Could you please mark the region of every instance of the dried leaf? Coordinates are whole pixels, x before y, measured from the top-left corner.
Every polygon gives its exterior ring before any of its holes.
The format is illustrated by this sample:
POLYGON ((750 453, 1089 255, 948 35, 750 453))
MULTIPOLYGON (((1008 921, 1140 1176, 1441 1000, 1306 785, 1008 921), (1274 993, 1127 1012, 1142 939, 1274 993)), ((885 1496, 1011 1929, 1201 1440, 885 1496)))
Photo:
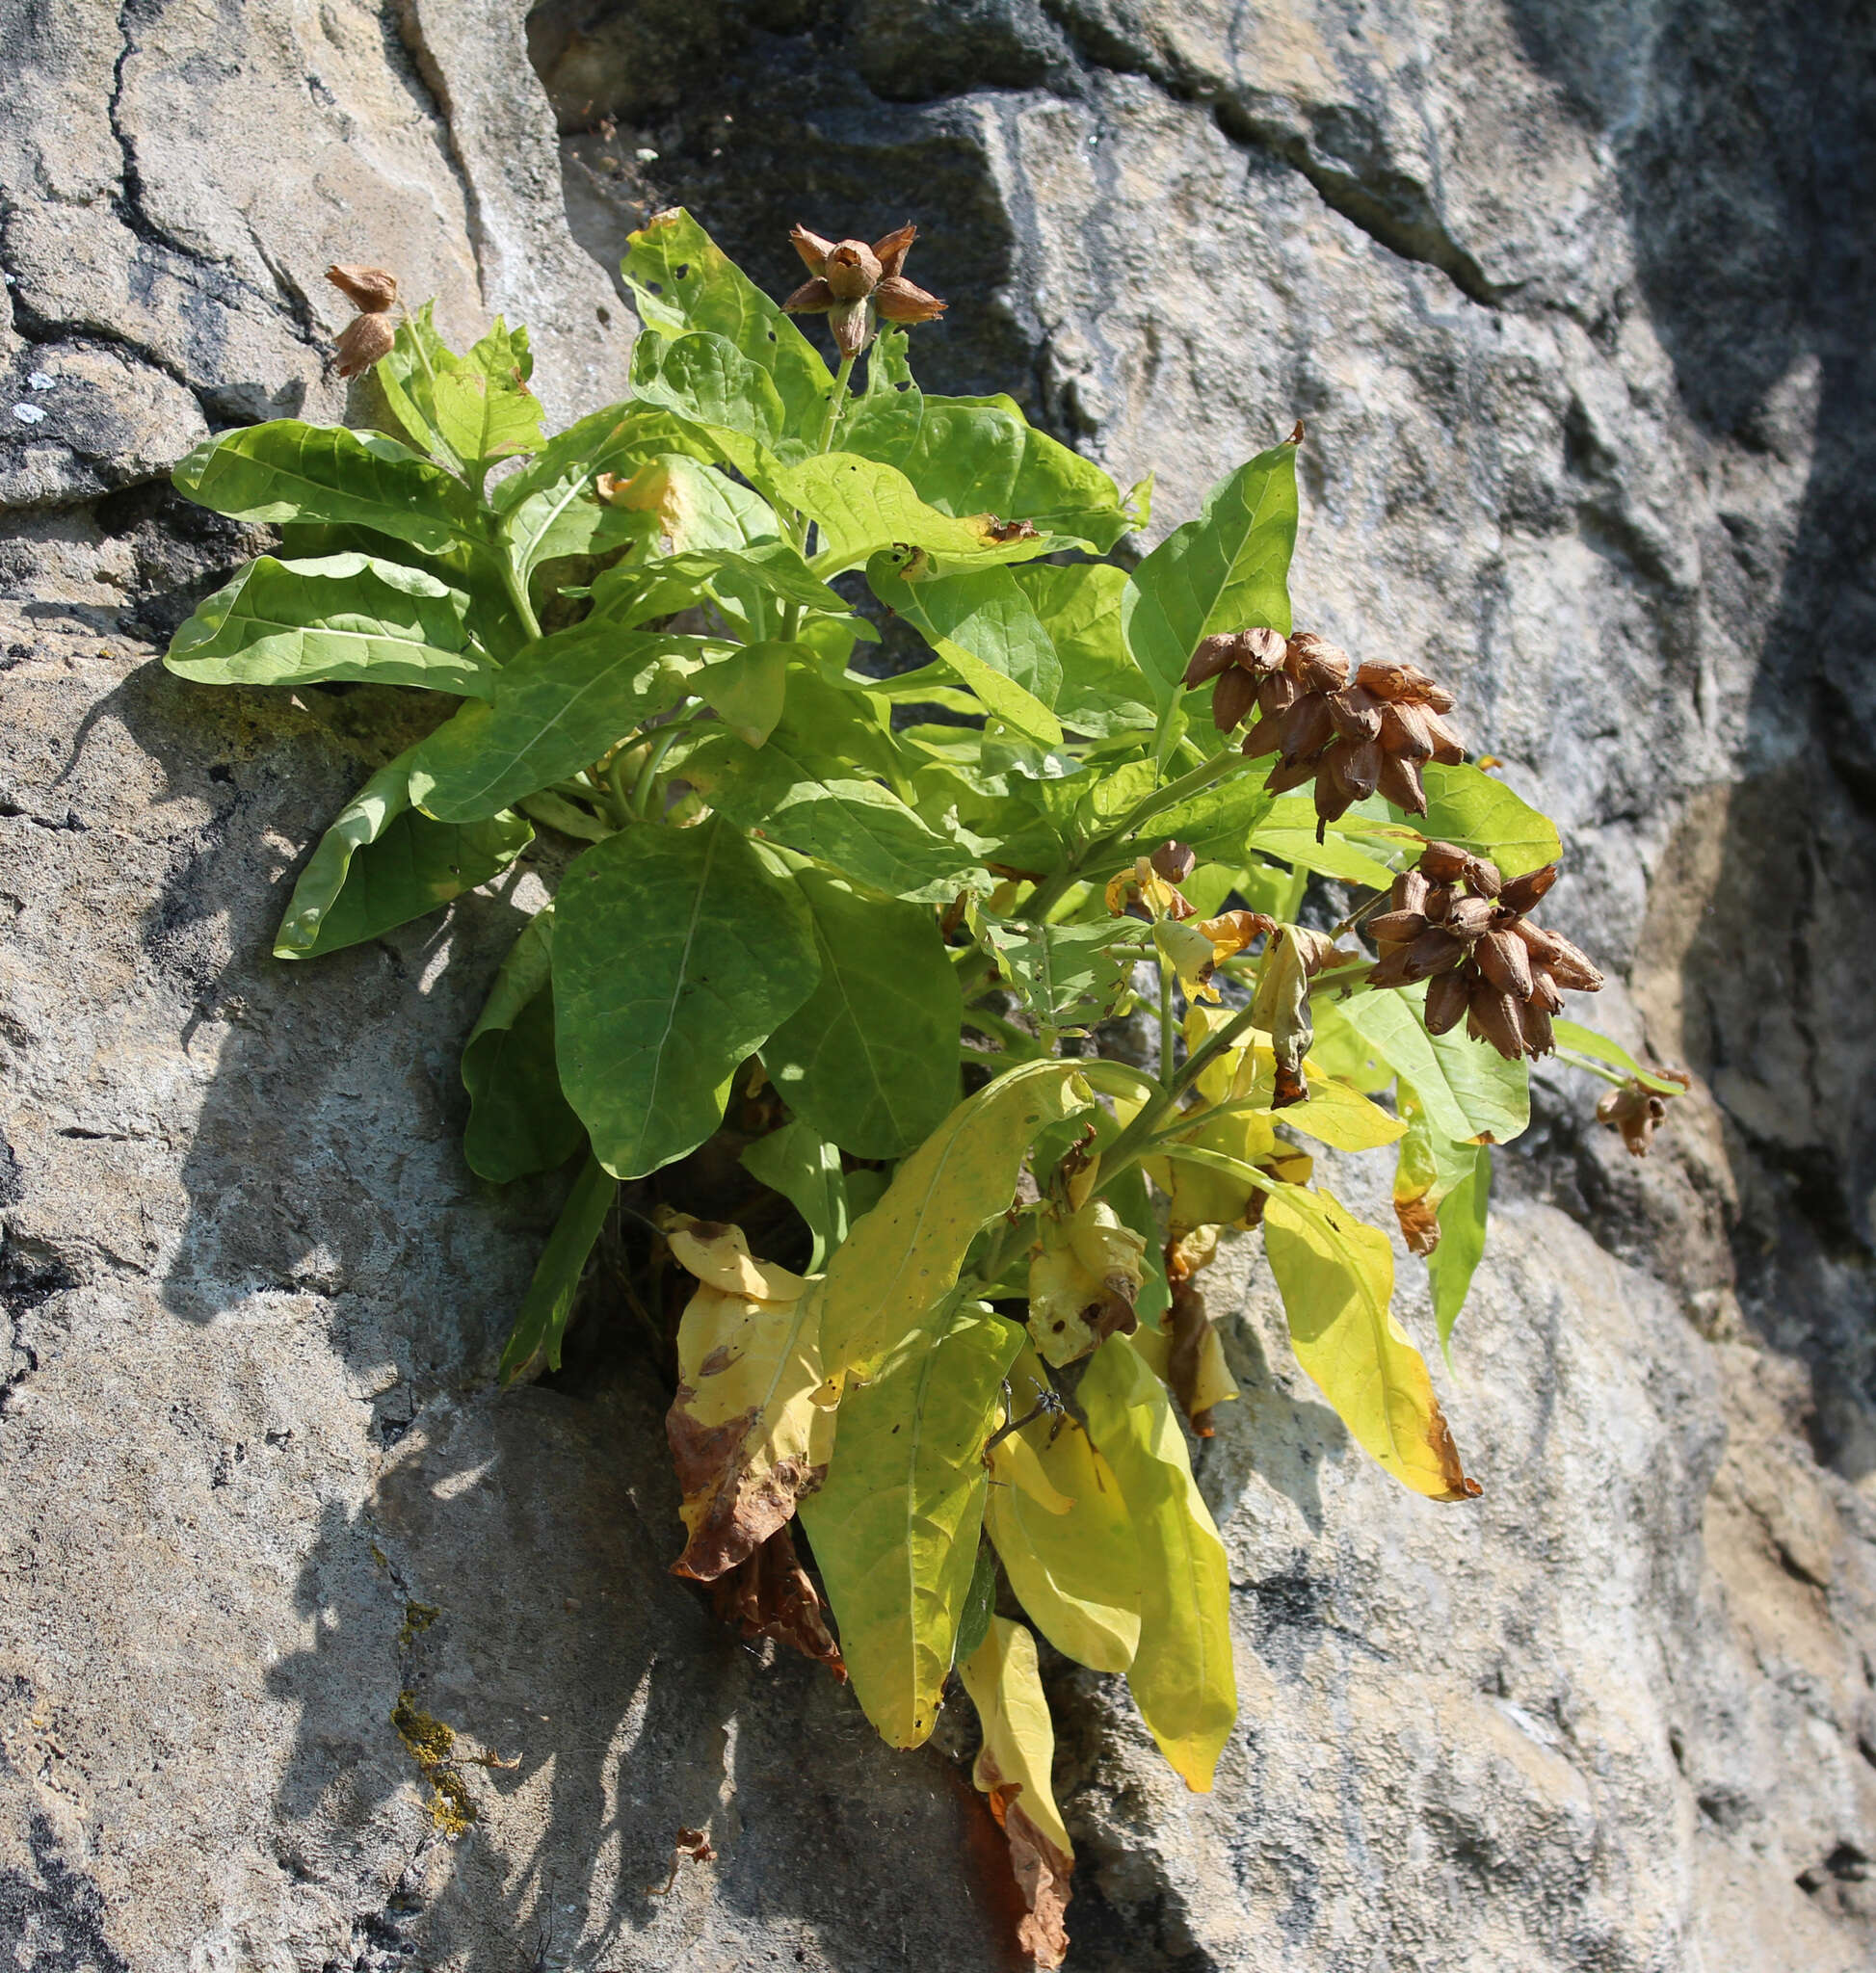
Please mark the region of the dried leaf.
POLYGON ((1053 1728, 1038 1671, 1034 1636, 1021 1624, 993 1617, 981 1646, 959 1670, 983 1725, 983 1743, 973 1770, 974 1784, 989 1795, 991 1807, 1009 1841, 1013 1868, 1029 1912, 1018 1928, 1018 1941, 1037 1966, 1053 1969, 1062 1965, 1069 1942, 1064 1921, 1072 1863, 1071 1847, 1052 1796, 1053 1728))
POLYGON ((711 1603, 720 1619, 737 1624, 746 1640, 766 1637, 790 1645, 809 1659, 826 1664, 838 1681, 845 1684, 848 1671, 823 1616, 821 1600, 797 1555, 789 1529, 783 1525, 731 1570, 718 1577, 711 1586, 711 1603))

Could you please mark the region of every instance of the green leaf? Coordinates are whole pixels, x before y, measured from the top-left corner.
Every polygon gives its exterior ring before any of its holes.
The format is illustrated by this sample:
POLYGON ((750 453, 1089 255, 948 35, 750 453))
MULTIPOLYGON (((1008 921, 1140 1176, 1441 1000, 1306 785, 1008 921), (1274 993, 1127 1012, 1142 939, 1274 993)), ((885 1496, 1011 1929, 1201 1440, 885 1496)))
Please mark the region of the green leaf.
POLYGON ((637 824, 582 854, 564 878, 556 906, 554 981, 561 1085, 593 1139, 595 1157, 620 1178, 640 1176, 694 1150, 721 1122, 727 1081, 741 1061, 809 995, 818 968, 807 910, 794 886, 771 875, 757 853, 725 818, 717 816, 691 829, 637 824))
POLYGON ((1625 1048, 1611 1039, 1572 1020, 1559 1017, 1552 1022, 1554 1039, 1560 1046, 1607 1064, 1640 1082, 1644 1088, 1670 1098, 1686 1094, 1686 1086, 1681 1082, 1665 1077, 1644 1066, 1625 1048))
POLYGON ((720 439, 730 434, 752 441, 759 450, 752 455, 741 447, 728 448, 732 461, 744 467, 749 460, 789 461, 806 457, 813 447, 806 434, 789 436, 787 411, 769 371, 749 358, 725 337, 709 332, 690 332, 666 342, 654 336, 641 336, 633 351, 632 388, 638 401, 663 406, 720 439))
POLYGON ((1472 1170, 1468 1175, 1445 1194, 1437 1210, 1440 1241, 1427 1260, 1436 1328, 1443 1351, 1449 1348, 1450 1337, 1485 1249, 1492 1172, 1491 1150, 1481 1145, 1472 1150, 1472 1170))
POLYGON ((850 1211, 840 1154, 836 1147, 798 1118, 748 1144, 739 1160, 757 1181, 786 1197, 808 1226, 814 1243, 808 1272, 817 1274, 848 1236, 850 1211))
MULTIPOLYGON (((594 585, 594 611, 626 626, 690 607, 706 597, 717 602, 759 643, 771 628, 763 604, 771 598, 805 610, 847 614, 846 600, 813 575, 797 551, 784 540, 767 540, 742 546, 715 545, 702 549, 667 553, 644 561, 626 560, 600 573, 594 585)), ((707 476, 727 487, 718 475, 707 476)))
POLYGON ((300 877, 276 937, 275 957, 289 960, 317 957, 369 939, 434 909, 498 874, 534 838, 531 825, 512 813, 496 812, 467 828, 446 826, 411 810, 409 779, 417 750, 410 750, 372 776, 333 820, 300 877))
POLYGON ((1031 563, 1010 571, 1028 598, 1054 647, 1063 676, 1052 705, 1063 725, 1091 738, 1104 738, 1154 725, 1150 693, 1132 660, 1122 629, 1122 609, 1128 579, 1124 571, 1107 563, 1085 563, 1063 566, 1031 563))
POLYGON ((787 667, 794 646, 779 643, 761 643, 742 646, 703 669, 694 681, 697 693, 714 710, 739 741, 753 749, 763 746, 781 718, 785 701, 787 667))
POLYGON ((954 1661, 961 1666, 975 1653, 988 1634, 993 1614, 997 1584, 997 1565, 995 1551, 986 1541, 979 1546, 958 1628, 954 1661))
POLYGON ((1230 776, 1149 818, 1135 833, 1139 843, 1175 839, 1190 847, 1201 859, 1242 860, 1248 836, 1268 813, 1273 800, 1263 786, 1264 775, 1255 771, 1248 773, 1233 771, 1230 776))
POLYGON ((438 820, 467 821, 493 813, 589 766, 647 719, 669 710, 691 689, 694 675, 713 642, 663 632, 624 631, 603 622, 581 624, 551 634, 529 646, 499 674, 492 702, 467 705, 418 747, 411 764, 411 798, 438 820))
POLYGON ((1249 851, 1349 883, 1384 889, 1391 884, 1395 873, 1391 868, 1331 830, 1319 845, 1312 830, 1262 826, 1253 829, 1245 846, 1249 851))
POLYGON ((1493 861, 1508 880, 1559 859, 1562 847, 1554 825, 1507 787, 1475 766, 1423 763, 1422 779, 1428 804, 1426 816, 1406 819, 1427 838, 1448 841, 1493 861))
POLYGON ((1078 1394, 1095 1446, 1111 1469, 1138 1544, 1141 1592, 1139 1643, 1127 1674, 1136 1704, 1166 1757, 1195 1792, 1209 1792, 1217 1760, 1235 1722, 1237 1712, 1229 1622, 1229 1576, 1224 1546, 1190 1470, 1185 1443, 1163 1385, 1126 1338, 1116 1334, 1099 1346, 1080 1382, 1078 1394))
POLYGON ((1002 541, 992 514, 954 518, 922 499, 912 482, 891 466, 849 453, 837 452, 809 458, 776 474, 777 492, 818 523, 821 542, 814 561, 819 573, 833 574, 898 545, 931 551, 952 562, 969 565, 1027 560, 1049 550, 1053 538, 1002 541))
POLYGON ((974 849, 933 828, 888 787, 851 776, 805 741, 805 723, 793 705, 758 752, 725 739, 706 742, 686 761, 685 776, 721 810, 772 841, 836 867, 854 881, 898 898, 946 902, 964 886, 992 887, 974 849))
POLYGON ((238 520, 275 524, 304 520, 359 524, 434 553, 445 553, 459 541, 479 539, 474 500, 458 480, 396 441, 382 434, 283 420, 230 431, 201 443, 174 469, 174 485, 198 503, 238 520))
POLYGON ((1073 1062, 1044 1061, 1015 1068, 965 1100, 898 1168, 881 1203, 858 1222, 828 1270, 824 1298, 823 1355, 829 1375, 869 1376, 908 1336, 920 1331, 952 1290, 970 1244, 984 1223, 1010 1206, 1028 1147, 1042 1128, 1084 1105, 1073 1062))
POLYGON ((1004 521, 1028 520, 1043 534, 1059 534, 1106 554, 1122 535, 1144 523, 1101 468, 1030 426, 1010 397, 954 398, 922 395, 903 366, 903 336, 888 330, 875 347, 869 369, 869 387, 877 378, 883 386, 853 400, 835 436, 839 449, 878 460, 905 474, 940 511, 957 515, 990 513, 1004 521))
POLYGON ((1050 638, 1010 568, 995 566, 910 581, 891 556, 879 556, 868 563, 867 579, 880 600, 916 628, 937 652, 956 668, 956 652, 977 661, 974 668, 961 673, 972 685, 983 667, 1020 687, 1041 710, 1044 723, 1042 737, 1059 745, 1061 726, 1046 715, 1060 688, 1063 671, 1050 638))
POLYGON ((533 1369, 560 1369, 563 1341, 586 1264, 618 1194, 617 1182, 594 1157, 588 1156, 538 1264, 518 1318, 502 1355, 497 1376, 507 1384, 533 1369))
POLYGON ((1208 634, 1266 625, 1287 634, 1292 624, 1286 581, 1298 519, 1294 444, 1285 442, 1255 458, 1212 489, 1199 516, 1171 533, 1134 570, 1123 609, 1127 643, 1163 709, 1177 702, 1183 671, 1198 643, 1208 634))
POLYGON ((471 472, 479 475, 499 460, 539 452, 543 444, 541 404, 528 387, 533 362, 526 329, 519 325, 511 332, 499 315, 488 334, 478 341, 460 363, 437 374, 433 381, 432 427, 471 472))
POLYGON ((621 272, 632 293, 641 323, 655 338, 674 339, 697 330, 719 335, 767 376, 781 411, 781 430, 793 436, 818 442, 832 381, 825 363, 791 319, 745 276, 684 209, 675 208, 655 214, 629 238, 621 272))
POLYGON ((460 470, 463 461, 435 428, 434 379, 459 365, 462 359, 443 343, 434 324, 434 302, 427 301, 398 323, 391 350, 373 368, 373 376, 395 419, 413 447, 429 454, 451 472, 460 470))
POLYGON ((1393 1279, 1392 1252, 1386 1235, 1355 1219, 1330 1195, 1284 1184, 1266 1193, 1264 1211, 1266 1252, 1282 1299, 1298 1361, 1324 1392, 1359 1444, 1407 1487, 1434 1500, 1452 1502, 1476 1497, 1482 1488, 1465 1471, 1423 1360, 1390 1313, 1393 1279))
POLYGON ((1111 1015, 1127 988, 1144 928, 1134 920, 1104 919, 1088 925, 1044 926, 986 919, 981 930, 1004 975, 1047 1036, 1091 1027, 1111 1015))
POLYGON ((1524 1062, 1507 1062, 1487 1044, 1471 1039, 1459 1030, 1434 1038, 1425 1029, 1423 985, 1405 988, 1357 993, 1339 1004, 1339 1013, 1417 1093, 1435 1129, 1454 1142, 1486 1137, 1502 1145, 1519 1136, 1529 1123, 1528 1073, 1524 1062))
POLYGON ((470 599, 427 572, 356 552, 309 560, 255 559, 227 585, 205 599, 176 634, 166 659, 169 670, 198 682, 253 685, 350 680, 426 687, 481 698, 493 696, 495 669, 475 647, 467 623, 470 599))
POLYGON ((978 1305, 967 1305, 936 1333, 916 1332, 863 1384, 849 1384, 839 1403, 833 1454, 825 1485, 799 1505, 839 1629, 842 1653, 862 1710, 890 1746, 914 1748, 930 1737, 942 1687, 953 1664, 959 1625, 972 1576, 989 1480, 981 1452, 997 1414, 1001 1381, 1021 1341, 1021 1330, 978 1305))
POLYGON ((647 462, 678 456, 703 461, 710 455, 701 437, 662 408, 635 404, 610 407, 587 416, 549 441, 543 450, 491 489, 489 502, 502 517, 502 534, 523 572, 551 558, 590 553, 616 512, 598 499, 595 483, 601 473, 628 477, 647 462))
POLYGON ((556 1063, 551 964, 553 917, 551 905, 530 919, 499 969, 488 1001, 463 1049, 461 1073, 472 1106, 464 1136, 464 1157, 479 1176, 500 1184, 559 1167, 583 1144, 585 1132, 561 1092, 556 1063))
MULTIPOLYGON (((1139 1542, 1111 1468, 1073 1416, 1056 1422, 1045 1414, 1000 1442, 991 1455, 991 1484, 986 1509, 986 1526, 1024 1612, 1058 1651, 1100 1672, 1124 1672, 1134 1660, 1140 1639, 1141 1589, 1139 1542)), ((1041 1360, 1026 1343, 1010 1369, 1011 1404, 1018 1418, 1032 1408, 1037 1395, 1049 1387, 1041 1360)))
POLYGON ((794 879, 812 919, 821 970, 819 981, 804 1004, 776 1029, 761 1050, 767 1072, 791 1109, 820 1134, 858 1158, 887 1159, 905 1155, 942 1122, 959 1098, 958 1044, 963 995, 931 909, 870 899, 827 873, 804 867, 794 879))

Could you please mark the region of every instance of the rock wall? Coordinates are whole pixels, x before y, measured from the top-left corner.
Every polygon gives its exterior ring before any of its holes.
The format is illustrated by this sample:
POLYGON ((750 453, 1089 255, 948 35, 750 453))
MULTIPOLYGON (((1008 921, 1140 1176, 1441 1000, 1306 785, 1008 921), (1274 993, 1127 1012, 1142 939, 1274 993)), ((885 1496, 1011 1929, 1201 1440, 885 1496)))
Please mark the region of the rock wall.
POLYGON ((284 885, 332 808, 409 731, 389 695, 205 692, 154 665, 165 634, 251 542, 172 498, 163 475, 205 430, 275 414, 343 415, 324 354, 344 311, 318 276, 330 258, 389 262, 456 333, 503 307, 538 331, 542 392, 560 418, 621 391, 632 322, 604 271, 641 213, 681 197, 771 285, 792 280, 786 224, 858 232, 920 220, 918 277, 955 303, 919 351, 937 387, 1004 388, 1126 480, 1156 467, 1163 525, 1227 466, 1306 417, 1299 614, 1361 651, 1438 656, 1480 737, 1563 823, 1572 860, 1559 920, 1617 975, 1598 1015, 1702 1079, 1645 1166, 1586 1120, 1594 1090, 1546 1074, 1531 1137, 1501 1156, 1495 1239, 1440 1386, 1487 1496, 1440 1510, 1389 1489, 1291 1368, 1261 1264, 1242 1250, 1215 1295, 1244 1394, 1199 1464, 1232 1556, 1243 1723, 1209 1799, 1172 1782, 1113 1686, 1057 1664, 1058 1791, 1078 1849, 1071 1965, 1084 1969, 1855 1970, 1876 1957, 1876 1335, 1870 1295, 1876 1035, 1864 927, 1876 890, 1876 379, 1871 376, 1876 22, 1850 0, 759 0, 522 1, 16 0, 0 13, 10 94, 0 110, 0 1042, 6 1068, 0 1163, 0 1945, 34 1969, 955 1968, 1009 1964, 1010 1888, 951 1721, 924 1753, 891 1756, 822 1674, 745 1651, 664 1570, 675 1524, 656 1375, 603 1308, 563 1387, 492 1398, 487 1377, 555 1198, 547 1186, 497 1197, 461 1165, 455 1054, 516 918, 504 893, 304 969, 266 958, 284 885), (708 1821, 720 1860, 670 1873, 675 1829, 708 1821))

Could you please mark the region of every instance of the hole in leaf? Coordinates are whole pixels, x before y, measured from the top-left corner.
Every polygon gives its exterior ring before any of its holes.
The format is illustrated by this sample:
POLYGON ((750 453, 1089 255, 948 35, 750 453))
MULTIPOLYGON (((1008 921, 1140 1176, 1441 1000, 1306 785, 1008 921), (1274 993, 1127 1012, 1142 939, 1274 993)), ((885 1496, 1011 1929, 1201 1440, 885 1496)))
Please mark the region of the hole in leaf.
POLYGON ((646 285, 648 292, 657 295, 663 292, 662 284, 655 281, 647 281, 646 285))
POLYGON ((682 264, 675 269, 674 277, 680 282, 688 277, 691 271, 688 264, 682 264))

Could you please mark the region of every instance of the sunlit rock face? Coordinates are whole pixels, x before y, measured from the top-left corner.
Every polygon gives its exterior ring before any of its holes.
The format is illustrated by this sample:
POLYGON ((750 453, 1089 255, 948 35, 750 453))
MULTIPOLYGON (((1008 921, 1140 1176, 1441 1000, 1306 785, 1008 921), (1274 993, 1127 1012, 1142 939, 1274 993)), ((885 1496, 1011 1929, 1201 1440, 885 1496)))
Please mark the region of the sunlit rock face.
MULTIPOLYGON (((622 394, 633 324, 608 270, 639 217, 681 199, 776 292, 800 278, 787 225, 869 237, 918 221, 917 277, 953 305, 914 342, 930 388, 1005 391, 1127 483, 1154 469, 1159 531, 1230 465, 1305 420, 1297 617, 1362 654, 1422 661, 1459 690, 1469 734, 1562 824, 1570 865, 1546 911, 1612 974, 1597 1018, 1699 1078, 1645 1165, 1589 1120, 1596 1087, 1544 1071, 1530 1136, 1499 1154, 1494 1242, 1438 1383, 1484 1498, 1438 1508, 1390 1486, 1294 1369, 1256 1244, 1232 1249, 1209 1288, 1243 1394, 1197 1460, 1232 1560, 1243 1723, 1205 1799, 1166 1773, 1118 1685, 1046 1659, 1063 1809, 1077 1848, 1071 1967, 1268 1969, 1862 1969, 1876 1960, 1876 1419, 1868 909, 1876 896, 1876 381, 1871 373, 1876 27, 1848 4, 1533 0, 1234 7, 1202 0, 657 0, 525 9, 510 0, 53 4, 0 24, 0 1943, 32 1969, 977 1967, 1009 1964, 1015 1918, 1000 1841, 967 1781, 968 1707, 919 1755, 889 1754, 822 1671, 747 1651, 665 1569, 682 1540, 660 1431, 669 1372, 602 1295, 559 1383, 496 1400, 488 1379, 557 1197, 550 1184, 495 1196, 462 1165, 456 1052, 546 860, 436 921, 299 968, 266 957, 286 884, 333 807, 415 729, 390 694, 194 689, 151 662, 193 601, 258 542, 170 495, 163 476, 206 431, 265 417, 348 414, 326 353, 350 311, 320 276, 330 261, 389 264, 457 336, 498 309, 530 322, 553 420, 622 394), (718 1860, 673 1864, 676 1830, 708 1824, 718 1860)), ((1386 1217, 1383 1176, 1340 1171, 1351 1205, 1386 1217)), ((1400 1255, 1406 1321, 1427 1332, 1418 1263, 1400 1255)))

